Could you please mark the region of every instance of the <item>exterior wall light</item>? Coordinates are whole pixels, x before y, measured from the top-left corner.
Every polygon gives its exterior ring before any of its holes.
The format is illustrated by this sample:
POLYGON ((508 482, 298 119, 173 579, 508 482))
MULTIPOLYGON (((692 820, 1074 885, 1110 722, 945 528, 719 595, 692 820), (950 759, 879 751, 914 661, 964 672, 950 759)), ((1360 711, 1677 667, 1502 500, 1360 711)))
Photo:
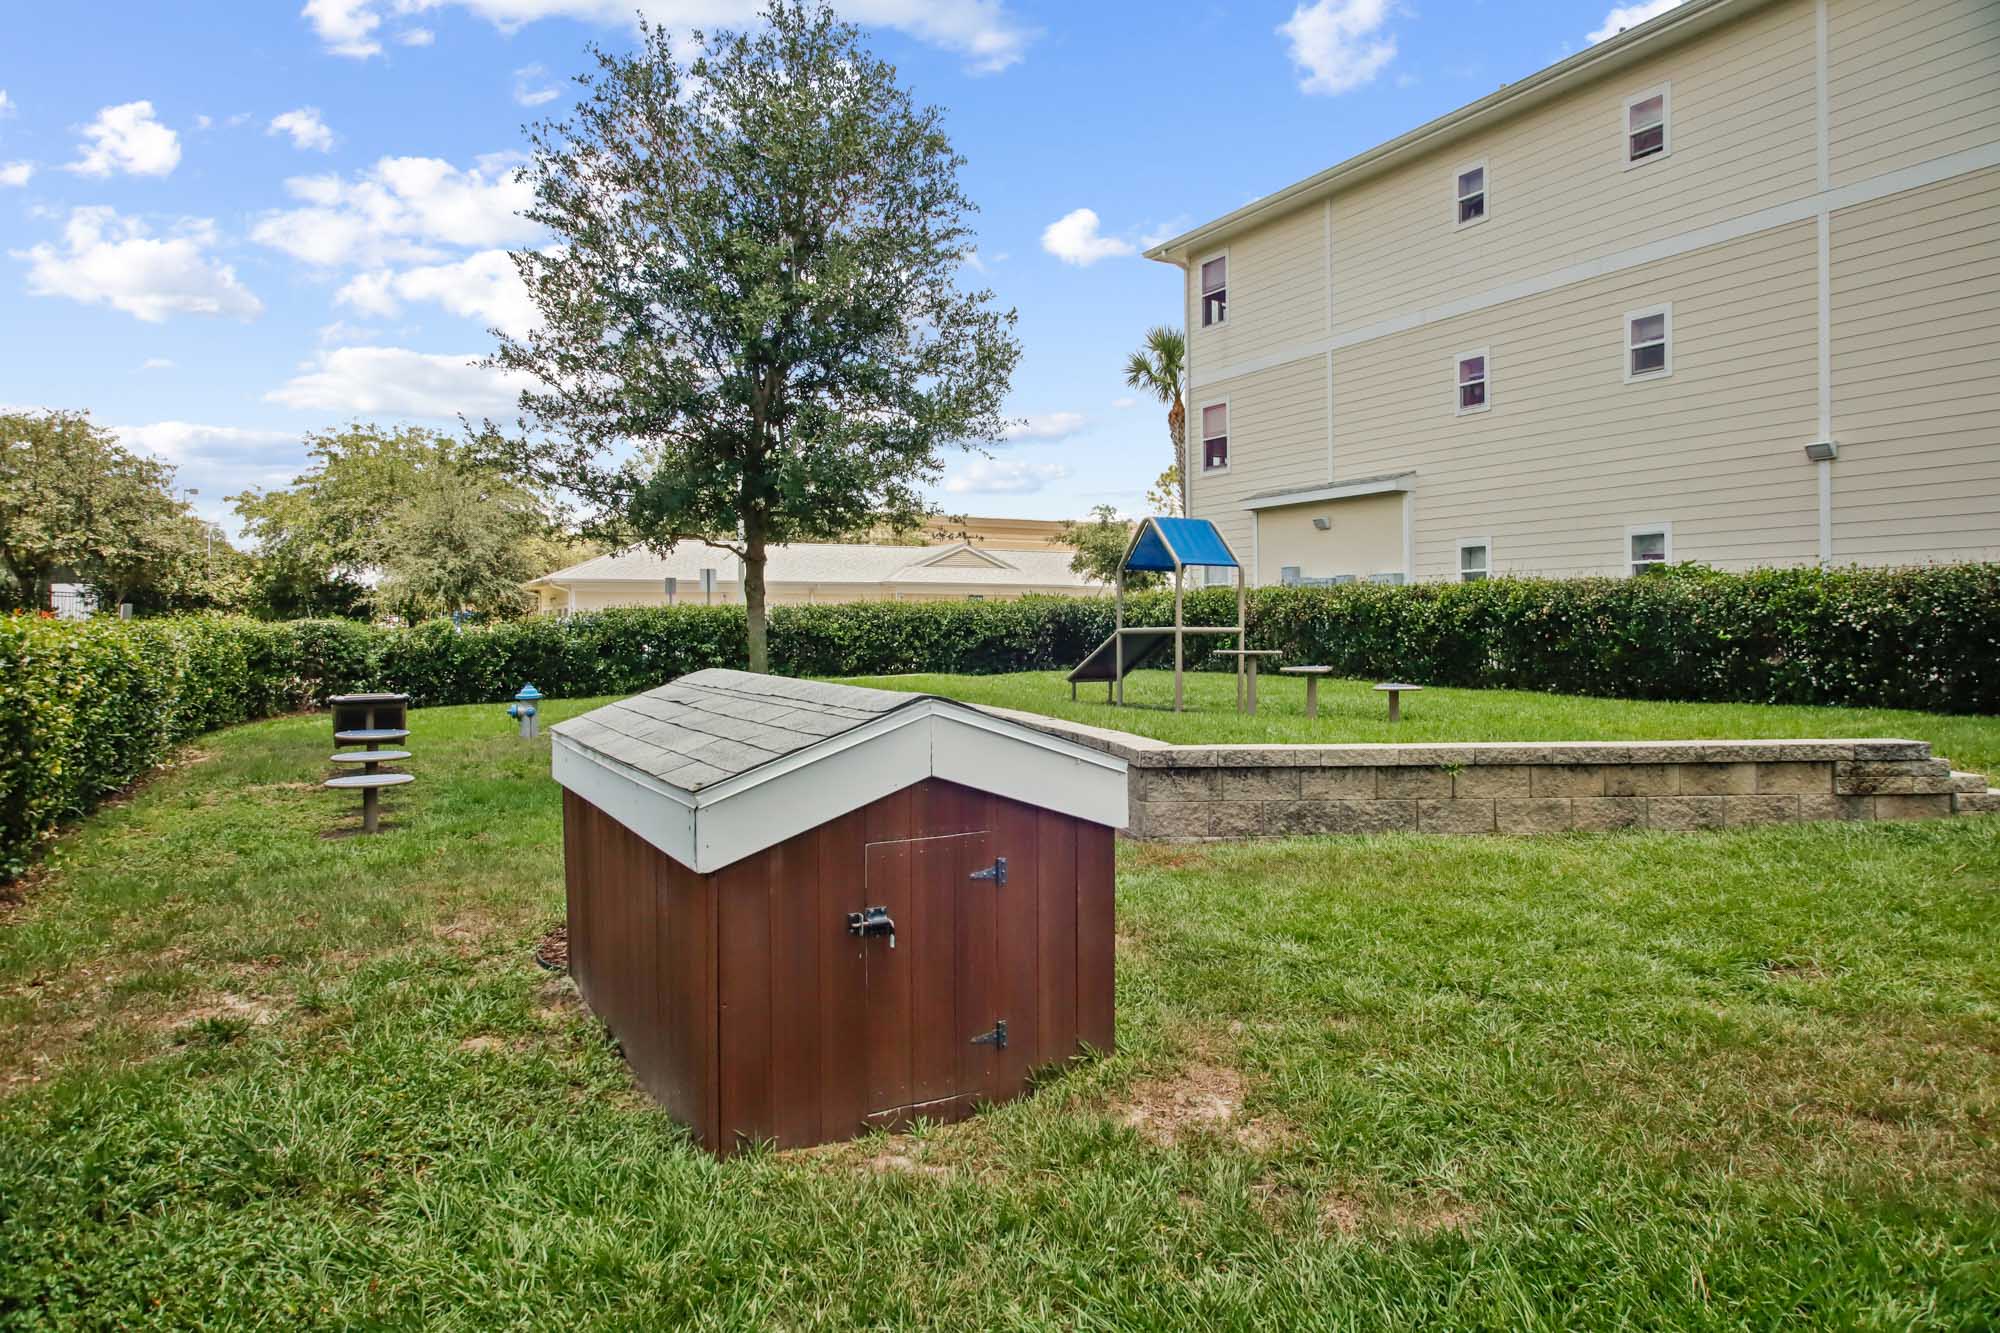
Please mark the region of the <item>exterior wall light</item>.
POLYGON ((1805 452, 1809 461, 1818 462, 1833 461, 1838 455, 1837 443, 1830 439, 1810 443, 1805 446, 1805 452))
POLYGON ((1319 531, 1326 531, 1330 530, 1331 524, 1330 518, 1323 516, 1312 518, 1312 524, 1315 529, 1319 531))

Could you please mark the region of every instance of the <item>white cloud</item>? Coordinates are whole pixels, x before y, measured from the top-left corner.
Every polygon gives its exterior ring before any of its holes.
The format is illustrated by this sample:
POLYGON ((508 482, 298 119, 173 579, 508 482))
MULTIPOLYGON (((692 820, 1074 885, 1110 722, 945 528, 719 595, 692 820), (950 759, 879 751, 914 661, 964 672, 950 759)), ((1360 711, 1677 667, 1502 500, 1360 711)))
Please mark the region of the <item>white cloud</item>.
MULTIPOLYGON (((385 13, 408 16, 457 5, 509 33, 540 19, 563 18, 608 25, 629 25, 636 10, 663 27, 682 30, 748 27, 759 20, 762 0, 307 0, 302 13, 331 53, 362 58, 382 52, 378 32, 385 13)), ((1037 33, 1011 13, 1004 0, 837 0, 836 7, 844 18, 862 24, 892 28, 965 57, 972 73, 994 73, 1018 62, 1037 33)))
POLYGON ((268 451, 271 446, 296 442, 296 433, 207 425, 176 421, 165 421, 143 425, 111 427, 124 445, 143 449, 170 462, 182 464, 199 457, 254 455, 268 451))
POLYGON ((516 214, 532 202, 532 187, 516 170, 517 159, 507 154, 481 158, 475 167, 464 171, 438 158, 386 157, 352 180, 332 175, 292 178, 286 188, 307 207, 268 214, 252 228, 252 239, 320 267, 436 260, 444 256, 438 245, 492 247, 529 241, 539 229, 516 214))
POLYGON ((401 45, 409 47, 428 47, 435 43, 435 34, 431 29, 423 27, 415 27, 398 32, 395 40, 401 45))
POLYGON ((0 187, 22 187, 28 184, 36 170, 35 163, 24 161, 0 163, 0 187))
POLYGON ((1587 35, 1586 40, 1594 44, 1616 35, 1620 31, 1637 25, 1675 8, 1683 0, 1641 0, 1641 3, 1614 7, 1608 12, 1602 25, 1587 35))
POLYGON ((311 25, 330 53, 356 58, 365 58, 381 53, 382 47, 374 35, 381 22, 375 0, 307 0, 300 13, 311 25))
POLYGON ((1031 463, 1014 460, 976 459, 944 482, 944 490, 953 494, 1026 494, 1040 491, 1050 482, 1070 476, 1070 469, 1061 463, 1031 463))
POLYGON ((124 218, 106 206, 74 209, 64 229, 62 249, 46 243, 10 255, 30 263, 28 286, 37 295, 65 297, 86 304, 105 303, 147 322, 161 322, 172 314, 195 314, 253 319, 262 312, 262 302, 238 281, 232 267, 209 260, 205 252, 216 240, 213 223, 203 219, 184 220, 171 237, 158 238, 137 218, 124 218))
POLYGON ((17 107, 8 93, 5 89, 0 89, 0 119, 15 114, 17 107))
POLYGON ((1083 413, 1072 411, 1056 411, 1042 414, 1032 414, 1004 430, 1003 439, 1016 442, 1056 442, 1078 433, 1088 422, 1083 413))
POLYGON ((143 371, 173 369, 176 363, 172 359, 161 357, 152 357, 144 360, 140 368, 143 371))
POLYGON ((503 414, 513 409, 527 377, 520 374, 485 370, 474 364, 475 355, 431 355, 395 347, 347 346, 326 351, 285 384, 265 395, 267 400, 298 409, 354 414, 374 413, 448 419, 463 414, 473 417, 503 414))
POLYGON ((1047 226, 1042 237, 1042 249, 1067 263, 1086 267, 1104 258, 1128 256, 1136 253, 1136 247, 1129 241, 1099 234, 1100 219, 1094 210, 1080 207, 1047 226))
POLYGON ((83 129, 82 157, 67 169, 86 176, 105 177, 117 172, 141 175, 167 176, 177 165, 182 154, 177 133, 157 121, 152 103, 145 100, 103 108, 95 121, 83 129))
POLYGON ((330 128, 325 125, 317 108, 301 107, 273 117, 265 132, 270 135, 281 134, 289 135, 296 149, 330 152, 334 145, 334 136, 330 128))
POLYGON ((1118 410, 1128 410, 1137 406, 1137 399, 1129 396, 1113 399, 1111 406, 1118 410))
POLYGON ((539 315, 518 275, 508 250, 488 249, 454 263, 417 267, 395 272, 385 269, 358 275, 339 290, 335 301, 368 315, 388 318, 399 314, 404 301, 433 301, 452 314, 478 319, 518 338, 540 323, 539 315))
POLYGON ((1276 30, 1289 41, 1291 58, 1301 71, 1300 89, 1306 93, 1339 94, 1368 84, 1397 54, 1394 35, 1380 32, 1388 17, 1390 0, 1316 0, 1310 4, 1299 4, 1290 20, 1276 30))
POLYGON ((557 99, 562 91, 556 86, 539 86, 546 77, 546 69, 538 63, 514 70, 513 100, 523 107, 539 107, 557 99))

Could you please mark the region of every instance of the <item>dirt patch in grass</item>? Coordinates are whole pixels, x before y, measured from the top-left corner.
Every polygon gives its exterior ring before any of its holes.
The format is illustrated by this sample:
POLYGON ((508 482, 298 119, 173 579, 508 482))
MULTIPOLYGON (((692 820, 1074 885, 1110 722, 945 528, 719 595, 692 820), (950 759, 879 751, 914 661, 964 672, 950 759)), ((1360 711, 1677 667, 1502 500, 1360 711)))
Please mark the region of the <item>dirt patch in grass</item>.
POLYGON ((1142 1082, 1110 1108, 1117 1123, 1137 1131, 1142 1138, 1159 1147, 1169 1148, 1204 1137, 1225 1137, 1251 1153, 1264 1154, 1276 1150, 1296 1136, 1296 1127, 1275 1113, 1249 1117, 1243 1112, 1247 1086, 1244 1075, 1234 1067, 1199 1059, 1184 1070, 1169 1077, 1142 1082))
POLYGON ((1307 1217, 1305 1224, 1325 1237, 1355 1238, 1370 1235, 1392 1238, 1411 1237, 1427 1238, 1450 1230, 1470 1234, 1483 1215, 1479 1206, 1445 1193, 1382 1196, 1348 1188, 1332 1187, 1318 1194, 1308 1211, 1297 1207, 1302 1195, 1310 1194, 1293 1183, 1277 1181, 1268 1175, 1250 1186, 1253 1205, 1275 1229, 1283 1229, 1307 1217))
POLYGON ((566 926, 557 926, 546 933, 538 944, 534 952, 535 959, 543 967, 553 972, 567 973, 569 969, 569 944, 566 926))

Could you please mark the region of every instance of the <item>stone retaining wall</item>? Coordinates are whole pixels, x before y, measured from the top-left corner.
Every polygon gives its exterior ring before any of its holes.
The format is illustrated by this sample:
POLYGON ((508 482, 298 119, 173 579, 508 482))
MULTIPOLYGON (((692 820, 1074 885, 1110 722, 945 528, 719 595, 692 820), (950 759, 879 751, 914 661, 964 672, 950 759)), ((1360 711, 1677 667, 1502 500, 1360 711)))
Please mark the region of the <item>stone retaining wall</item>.
POLYGON ((1010 710, 989 710, 1128 760, 1131 804, 1127 837, 1151 841, 1401 831, 1466 834, 1731 827, 1813 820, 1906 820, 2000 811, 2000 797, 1979 775, 1956 773, 1923 742, 1900 739, 1509 743, 1434 745, 1178 745, 1010 710))

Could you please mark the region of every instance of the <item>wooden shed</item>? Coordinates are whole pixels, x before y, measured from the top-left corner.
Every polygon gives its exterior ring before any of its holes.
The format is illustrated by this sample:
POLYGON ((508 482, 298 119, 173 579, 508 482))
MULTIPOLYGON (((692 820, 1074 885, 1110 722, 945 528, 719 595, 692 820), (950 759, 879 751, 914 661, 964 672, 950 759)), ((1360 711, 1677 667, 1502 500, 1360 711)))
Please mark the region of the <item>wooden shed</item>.
POLYGON ((570 968, 586 1000, 618 1038, 640 1082, 714 1151, 756 1140, 801 1147, 923 1117, 945 1121, 1025 1091, 1032 1068, 1113 1043, 1113 836, 1127 816, 1125 762, 980 709, 935 697, 710 669, 552 727, 554 776, 563 788, 570 968))

